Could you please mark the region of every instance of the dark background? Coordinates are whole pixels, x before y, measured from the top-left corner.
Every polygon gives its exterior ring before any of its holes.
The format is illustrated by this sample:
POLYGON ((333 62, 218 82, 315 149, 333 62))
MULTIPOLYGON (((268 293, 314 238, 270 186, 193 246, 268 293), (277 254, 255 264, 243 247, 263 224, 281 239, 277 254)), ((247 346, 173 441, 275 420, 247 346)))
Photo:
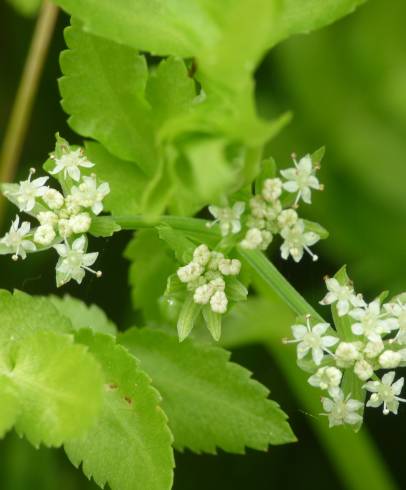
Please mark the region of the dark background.
MULTIPOLYGON (((294 120, 269 146, 268 151, 285 167, 291 152, 304 153, 326 144, 327 150, 320 176, 327 189, 315 198, 309 215, 329 229, 331 238, 316 248, 321 260, 314 266, 308 259, 296 266, 274 258, 278 267, 313 305, 322 295, 322 276, 333 273, 345 262, 358 288, 371 298, 386 288, 397 294, 405 289, 406 141, 406 3, 402 0, 372 0, 349 17, 312 35, 295 37, 274 49, 263 62, 257 73, 259 111, 270 118, 288 109, 294 112, 294 120)), ((267 454, 249 451, 244 455, 197 456, 187 452, 176 456, 175 490, 300 488, 317 490, 346 488, 309 425, 309 415, 303 412, 286 382, 284 373, 263 347, 253 346, 235 350, 233 358, 253 371, 256 377, 272 389, 272 395, 289 415, 299 442, 294 445, 271 448, 267 454)), ((10 433, 0 445, 0 488, 6 490, 24 489, 61 490, 97 488, 71 466, 61 450, 36 450, 10 433)), ((59 103, 57 79, 60 75, 58 56, 64 47, 63 28, 70 21, 64 14, 60 14, 36 100, 18 171, 18 177, 25 177, 30 166, 42 164, 54 143, 54 133, 58 131, 71 142, 80 142, 80 138, 71 132, 59 103)), ((130 294, 127 282, 127 262, 121 255, 131 235, 122 233, 98 244, 104 277, 98 281, 89 276, 81 287, 67 286, 63 291, 103 307, 121 329, 131 324, 130 294)), ((22 16, 6 2, 0 4, 0 140, 2 140, 36 19, 22 16)), ((0 288, 17 288, 32 294, 55 293, 54 276, 55 257, 51 253, 35 255, 25 262, 15 264, 6 257, 0 257, 0 288)), ((368 410, 367 425, 384 460, 401 488, 405 486, 404 443, 406 408, 401 406, 398 416, 383 417, 378 411, 368 410)), ((9 207, 0 233, 8 229, 13 210, 9 207)), ((365 489, 369 486, 367 468, 361 468, 365 473, 365 489)))

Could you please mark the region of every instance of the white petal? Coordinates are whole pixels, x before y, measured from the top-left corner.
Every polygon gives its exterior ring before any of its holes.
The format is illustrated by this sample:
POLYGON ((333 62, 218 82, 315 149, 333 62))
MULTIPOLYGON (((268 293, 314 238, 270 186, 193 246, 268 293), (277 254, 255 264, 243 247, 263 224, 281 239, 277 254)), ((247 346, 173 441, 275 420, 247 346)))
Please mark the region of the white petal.
POLYGON ((97 259, 98 255, 99 255, 98 252, 92 252, 94 253, 85 254, 82 261, 83 265, 87 266, 88 267, 94 264, 97 259))
POLYGON ((312 358, 316 365, 320 365, 322 360, 324 356, 323 350, 320 348, 313 348, 312 351, 312 358))
POLYGON ((82 235, 74 241, 72 245, 72 249, 76 251, 83 251, 85 247, 86 243, 86 239, 84 235, 82 235))
POLYGON ((395 376, 395 371, 391 371, 387 373, 382 377, 382 383, 384 383, 386 385, 390 385, 393 383, 395 376))
POLYGON ((298 344, 297 347, 297 356, 299 360, 305 357, 308 352, 309 352, 310 348, 308 345, 302 342, 303 343, 298 344))
POLYGON ((308 232, 304 234, 304 239, 305 243, 307 246, 311 246, 318 242, 320 240, 320 236, 317 233, 313 232, 308 232))
POLYGON ((308 204, 311 204, 311 192, 309 188, 307 187, 305 187, 301 189, 301 196, 303 201, 308 204))
POLYGON ((298 163, 298 166, 299 170, 304 171, 307 173, 311 173, 313 168, 311 156, 308 154, 303 157, 302 157, 298 163))
POLYGON ((70 167, 69 166, 67 170, 69 175, 73 180, 78 182, 80 179, 80 171, 78 167, 74 166, 70 167))
POLYGON ((337 304, 337 310, 339 317, 344 316, 348 313, 350 306, 348 300, 339 300, 337 304))
POLYGON ((355 308, 357 309, 354 309, 349 312, 349 316, 350 316, 354 319, 359 321, 363 319, 366 313, 364 312, 366 311, 360 308, 355 308))
POLYGON ((303 338, 308 331, 307 327, 303 325, 294 325, 291 327, 292 333, 295 339, 299 340, 303 339, 303 338))
POLYGON ((101 213, 103 209, 103 204, 101 202, 97 202, 92 206, 92 210, 95 215, 97 215, 101 213))
POLYGON ((287 191, 292 193, 293 192, 297 192, 299 188, 297 182, 291 180, 289 181, 288 181, 283 184, 283 188, 287 191))
POLYGON ((67 248, 65 244, 56 244, 58 245, 54 245, 54 248, 61 257, 65 257, 67 254, 67 248))
POLYGON ((325 296, 320 302, 321 304, 325 305, 329 305, 337 301, 337 297, 336 293, 332 292, 328 292, 325 296))
POLYGON ((394 383, 393 382, 392 389, 393 393, 397 396, 401 393, 404 383, 404 378, 401 378, 394 383))
POLYGON ((334 345, 340 340, 336 337, 332 336, 326 336, 322 338, 322 345, 325 347, 329 347, 334 345))
POLYGON ((320 336, 324 334, 328 329, 330 325, 327 323, 319 323, 312 328, 312 332, 320 336))
POLYGON ((364 331, 363 326, 361 323, 354 323, 351 327, 352 332, 356 335, 363 335, 364 331))

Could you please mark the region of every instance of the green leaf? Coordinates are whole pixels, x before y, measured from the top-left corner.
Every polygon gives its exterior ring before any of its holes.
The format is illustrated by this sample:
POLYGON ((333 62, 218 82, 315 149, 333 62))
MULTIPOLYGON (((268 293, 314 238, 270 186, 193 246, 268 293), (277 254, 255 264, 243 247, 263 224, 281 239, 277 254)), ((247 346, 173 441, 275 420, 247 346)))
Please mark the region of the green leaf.
POLYGON ((189 335, 192 330, 199 315, 202 309, 201 305, 194 302, 193 295, 192 293, 188 293, 185 297, 184 301, 180 309, 179 315, 177 323, 177 329, 179 340, 179 342, 183 342, 189 335))
POLYGON ((218 313, 213 312, 209 305, 205 305, 202 309, 203 317, 205 321, 207 327, 209 331, 213 338, 216 342, 220 340, 221 336, 222 319, 223 315, 218 313))
POLYGON ((159 299, 164 294, 168 278, 175 270, 176 266, 171 251, 164 241, 160 240, 156 231, 152 229, 138 231, 127 247, 124 254, 131 262, 129 273, 129 281, 132 288, 132 299, 135 309, 141 309, 146 320, 152 321, 156 321, 160 319, 159 299))
POLYGON ((64 315, 59 312, 48 298, 36 297, 32 297, 20 291, 15 291, 14 294, 4 290, 0 290, 0 345, 4 347, 29 335, 39 330, 53 331, 59 333, 70 333, 72 329, 70 321, 64 315))
POLYGON ((157 157, 154 145, 152 123, 150 117, 149 105, 144 96, 148 74, 148 70, 145 58, 132 49, 82 31, 78 22, 65 30, 65 37, 69 50, 62 53, 60 61, 64 76, 60 79, 59 86, 63 98, 62 105, 65 111, 70 114, 69 123, 73 129, 83 136, 94 138, 101 142, 107 149, 119 158, 136 162, 143 171, 151 173, 156 166, 157 157))
POLYGON ((149 378, 139 367, 137 361, 121 346, 116 344, 112 337, 94 333, 89 330, 82 330, 76 334, 76 340, 86 345, 102 366, 104 379, 104 390, 102 410, 97 424, 83 436, 64 445, 69 458, 77 468, 82 463, 83 471, 88 478, 92 477, 99 486, 109 485, 112 490, 169 490, 172 485, 173 454, 171 446, 172 437, 168 429, 165 415, 159 407, 160 398, 155 389, 151 387, 149 378))
POLYGON ((286 420, 286 416, 275 402, 267 399, 268 391, 264 386, 251 379, 251 373, 239 365, 229 362, 230 353, 220 348, 198 344, 189 339, 180 344, 177 338, 160 331, 148 329, 131 329, 122 335, 120 340, 141 362, 142 367, 148 372, 163 398, 163 408, 168 416, 170 426, 175 438, 175 447, 181 450, 188 448, 196 452, 215 453, 217 448, 236 453, 243 453, 245 447, 266 450, 269 444, 280 444, 293 442, 295 438, 286 420))
POLYGON ((115 221, 112 217, 108 216, 97 216, 92 218, 91 225, 89 231, 90 234, 96 237, 111 237, 115 233, 121 230, 121 228, 115 221))
POLYGON ((8 346, 2 345, 0 352, 0 396, 4 395, 7 408, 0 411, 0 430, 2 434, 14 425, 18 433, 26 438, 36 447, 41 443, 50 446, 58 446, 67 440, 80 435, 91 425, 98 414, 101 403, 102 381, 98 364, 83 346, 75 345, 72 337, 44 330, 39 330, 8 346))
POLYGON ((140 213, 141 207, 141 199, 147 179, 144 173, 133 162, 122 160, 108 152, 101 144, 87 141, 85 144, 87 156, 95 165, 94 169, 99 179, 108 182, 110 187, 110 192, 103 202, 105 209, 113 214, 118 215, 123 214, 127 215, 140 213))
POLYGON ((188 239, 183 232, 174 229, 167 225, 161 225, 157 227, 159 238, 166 242, 172 250, 173 250, 178 261, 182 264, 186 263, 192 260, 193 252, 196 247, 193 242, 188 239))
POLYGON ((276 30, 271 33, 271 46, 289 37, 294 34, 305 33, 315 30, 332 23, 342 17, 354 11, 359 5, 363 4, 367 0, 302 0, 299 2, 296 0, 282 0, 282 4, 276 30))
POLYGON ((109 320, 103 310, 93 304, 88 306, 82 301, 65 294, 65 297, 50 296, 48 299, 60 313, 69 319, 74 330, 78 330, 85 327, 91 328, 93 331, 106 334, 115 335, 117 331, 117 329, 113 322, 109 320))

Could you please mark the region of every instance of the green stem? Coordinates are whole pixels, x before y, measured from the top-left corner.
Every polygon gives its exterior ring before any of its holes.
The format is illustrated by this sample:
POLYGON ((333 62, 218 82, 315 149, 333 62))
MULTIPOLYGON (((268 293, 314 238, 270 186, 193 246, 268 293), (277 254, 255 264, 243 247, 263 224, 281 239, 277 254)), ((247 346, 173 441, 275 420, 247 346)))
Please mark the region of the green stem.
MULTIPOLYGON (((52 36, 57 17, 58 8, 48 0, 45 0, 41 9, 35 28, 31 44, 26 61, 6 132, 0 156, 0 182, 10 182, 14 178, 31 114, 35 96, 37 91, 46 56, 52 36)), ((4 212, 5 202, 4 198, 0 194, 0 221, 4 212)))

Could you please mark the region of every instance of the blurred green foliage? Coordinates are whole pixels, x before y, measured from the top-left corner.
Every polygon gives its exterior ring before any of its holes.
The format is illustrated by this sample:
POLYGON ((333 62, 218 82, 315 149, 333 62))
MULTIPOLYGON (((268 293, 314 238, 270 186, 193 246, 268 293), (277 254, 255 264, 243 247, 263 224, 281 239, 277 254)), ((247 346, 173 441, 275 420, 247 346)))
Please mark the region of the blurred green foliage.
MULTIPOLYGON (((258 111, 271 117, 286 110, 294 110, 294 120, 269 146, 268 151, 282 165, 287 165, 290 152, 303 153, 323 145, 328 149, 320 175, 327 191, 317 196, 310 215, 329 229, 331 238, 322 244, 318 253, 322 259, 317 265, 276 263, 284 274, 313 305, 321 297, 322 275, 332 274, 345 262, 359 289, 374 295, 389 288, 394 294, 405 289, 404 271, 406 263, 404 248, 406 205, 404 186, 406 174, 406 31, 404 27, 406 5, 403 0, 371 0, 353 15, 329 27, 308 36, 298 36, 281 44, 266 57, 256 74, 258 111)), ((302 394, 302 402, 294 397, 293 373, 296 367, 281 360, 280 347, 270 341, 265 347, 248 347, 235 350, 233 358, 253 370, 258 379, 274 389, 272 395, 290 415, 292 425, 299 439, 299 444, 271 449, 269 453, 249 453, 244 457, 223 454, 219 457, 178 454, 175 490, 197 490, 209 488, 238 489, 304 488, 323 489, 371 488, 371 470, 363 453, 358 460, 358 475, 343 480, 339 475, 345 466, 353 465, 355 460, 345 461, 347 443, 337 435, 341 459, 337 461, 324 438, 324 448, 312 431, 314 413, 301 410, 306 394, 302 394)), ((61 451, 37 450, 10 434, 0 445, 0 488, 6 490, 34 489, 45 490, 71 490, 97 488, 69 464, 61 451)), ((62 28, 68 24, 68 17, 61 16, 54 39, 35 107, 19 175, 23 175, 33 163, 40 164, 51 147, 55 130, 77 141, 66 125, 66 118, 60 107, 56 81, 59 74, 58 56, 63 47, 62 28)), ((106 279, 100 282, 90 280, 82 290, 73 286, 66 289, 73 295, 102 305, 117 324, 128 327, 132 322, 130 293, 126 284, 127 264, 121 256, 129 235, 103 241, 102 261, 106 279)), ((0 51, 2 70, 0 81, 0 140, 3 135, 33 27, 33 21, 20 16, 4 1, 0 6, 0 51)), ((383 418, 377 413, 368 414, 367 424, 383 458, 401 488, 405 485, 401 433, 406 413, 404 408, 397 417, 383 418)), ((30 293, 54 293, 52 258, 37 256, 23 266, 1 260, 0 286, 11 289, 17 287, 30 293)), ((291 318, 277 308, 266 316, 271 332, 291 318)), ((257 329, 264 326, 254 318, 246 327, 252 342, 259 342, 257 329)), ((375 468, 374 482, 379 482, 379 469, 375 468)))

